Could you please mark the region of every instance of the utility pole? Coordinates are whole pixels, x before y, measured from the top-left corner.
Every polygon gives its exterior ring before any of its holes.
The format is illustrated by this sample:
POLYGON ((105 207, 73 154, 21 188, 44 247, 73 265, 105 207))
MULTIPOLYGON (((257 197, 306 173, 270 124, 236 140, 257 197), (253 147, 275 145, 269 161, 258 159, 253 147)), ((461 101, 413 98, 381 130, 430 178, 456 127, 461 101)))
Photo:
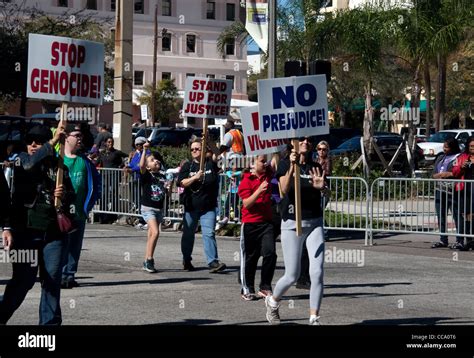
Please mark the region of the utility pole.
POLYGON ((151 121, 151 125, 154 126, 155 124, 155 115, 154 117, 155 112, 156 90, 156 84, 157 62, 157 54, 158 32, 158 3, 155 7, 154 22, 154 36, 153 59, 153 65, 152 84, 151 101, 150 110, 151 114, 150 117, 151 121))
POLYGON ((269 56, 268 77, 270 79, 276 77, 276 50, 277 18, 277 0, 268 0, 269 26, 269 46, 268 48, 269 52, 269 56))
POLYGON ((127 0, 118 0, 116 8, 115 39, 114 90, 113 119, 113 135, 115 142, 117 148, 125 152, 131 151, 132 146, 132 132, 131 128, 132 122, 132 100, 133 78, 133 26, 134 2, 127 0))

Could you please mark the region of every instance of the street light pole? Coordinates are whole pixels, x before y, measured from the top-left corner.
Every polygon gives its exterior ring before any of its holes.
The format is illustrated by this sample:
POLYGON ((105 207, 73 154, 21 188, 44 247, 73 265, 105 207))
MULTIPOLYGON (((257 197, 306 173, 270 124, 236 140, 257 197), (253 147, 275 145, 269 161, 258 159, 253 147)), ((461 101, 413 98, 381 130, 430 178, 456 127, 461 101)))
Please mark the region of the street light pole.
POLYGON ((270 79, 276 77, 276 49, 277 17, 277 0, 268 0, 269 25, 269 55, 268 78, 270 79))
POLYGON ((154 126, 155 124, 155 112, 156 90, 156 83, 157 61, 157 53, 158 31, 158 5, 155 6, 154 23, 154 36, 153 59, 153 64, 152 83, 151 102, 150 109, 151 113, 150 117, 151 121, 151 125, 154 126))

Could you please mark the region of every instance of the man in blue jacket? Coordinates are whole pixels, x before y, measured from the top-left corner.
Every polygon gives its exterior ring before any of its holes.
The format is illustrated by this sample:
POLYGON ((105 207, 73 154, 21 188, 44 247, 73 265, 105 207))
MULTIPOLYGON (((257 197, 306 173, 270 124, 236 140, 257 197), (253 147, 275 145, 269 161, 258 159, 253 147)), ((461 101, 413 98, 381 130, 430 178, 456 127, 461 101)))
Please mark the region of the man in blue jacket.
POLYGON ((75 278, 77 271, 87 218, 90 211, 100 196, 101 188, 101 179, 100 175, 91 161, 83 155, 77 153, 81 146, 83 134, 77 128, 72 126, 66 132, 66 137, 64 147, 65 151, 64 159, 64 163, 68 170, 74 189, 76 195, 76 199, 74 204, 75 222, 75 227, 78 229, 68 235, 68 244, 67 263, 63 266, 61 288, 71 288, 79 286, 75 278))

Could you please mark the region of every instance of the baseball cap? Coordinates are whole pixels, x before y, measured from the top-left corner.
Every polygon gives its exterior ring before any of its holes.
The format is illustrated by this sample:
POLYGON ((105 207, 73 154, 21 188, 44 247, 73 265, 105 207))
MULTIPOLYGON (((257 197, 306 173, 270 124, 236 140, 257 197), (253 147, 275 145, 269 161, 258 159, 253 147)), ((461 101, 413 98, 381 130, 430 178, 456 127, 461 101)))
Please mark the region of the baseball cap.
POLYGON ((147 139, 144 137, 137 137, 135 140, 135 145, 138 145, 143 144, 147 142, 147 139))

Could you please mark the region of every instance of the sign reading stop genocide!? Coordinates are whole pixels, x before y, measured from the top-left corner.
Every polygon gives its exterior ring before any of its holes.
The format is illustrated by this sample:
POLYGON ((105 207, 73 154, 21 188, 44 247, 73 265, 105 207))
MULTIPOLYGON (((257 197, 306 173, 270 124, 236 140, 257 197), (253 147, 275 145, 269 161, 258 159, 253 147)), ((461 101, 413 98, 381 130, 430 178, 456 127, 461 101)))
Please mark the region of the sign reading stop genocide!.
POLYGON ((232 90, 232 81, 228 80, 204 78, 202 77, 187 77, 185 88, 185 97, 183 105, 183 115, 188 117, 211 118, 224 118, 228 116, 230 109, 232 90))
POLYGON ((104 45, 94 42, 63 37, 34 34, 29 34, 28 73, 27 97, 32 98, 87 104, 101 105, 103 100, 104 76, 104 45))

